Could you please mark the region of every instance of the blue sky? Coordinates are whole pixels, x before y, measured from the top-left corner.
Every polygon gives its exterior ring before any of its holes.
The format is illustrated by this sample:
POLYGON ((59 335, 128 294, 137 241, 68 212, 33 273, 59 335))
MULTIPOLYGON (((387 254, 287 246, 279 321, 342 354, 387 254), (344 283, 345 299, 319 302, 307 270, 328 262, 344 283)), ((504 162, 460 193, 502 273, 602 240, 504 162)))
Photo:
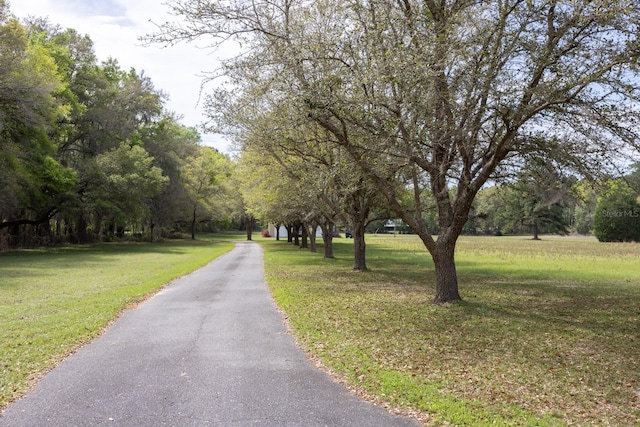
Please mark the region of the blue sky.
POLYGON ((76 15, 89 17, 97 15, 110 16, 122 18, 123 17, 122 25, 134 24, 126 18, 127 10, 123 5, 113 0, 59 0, 55 2, 56 7, 68 8, 69 10, 73 10, 76 15))
MULTIPOLYGON (((112 57, 117 59, 123 69, 135 68, 139 72, 143 71, 153 81, 156 88, 168 93, 170 98, 166 108, 184 117, 180 123, 189 126, 196 126, 205 120, 200 100, 201 74, 207 71, 215 71, 218 54, 207 49, 203 44, 180 44, 176 46, 164 48, 159 45, 147 47, 140 45, 139 37, 155 31, 155 25, 150 21, 160 23, 176 19, 167 14, 167 9, 161 0, 9 0, 11 11, 20 18, 30 16, 47 17, 51 23, 60 25, 65 28, 75 28, 79 33, 89 35, 93 41, 97 57, 102 60, 112 57)), ((202 135, 204 143, 225 152, 229 152, 229 144, 219 135, 202 135)))

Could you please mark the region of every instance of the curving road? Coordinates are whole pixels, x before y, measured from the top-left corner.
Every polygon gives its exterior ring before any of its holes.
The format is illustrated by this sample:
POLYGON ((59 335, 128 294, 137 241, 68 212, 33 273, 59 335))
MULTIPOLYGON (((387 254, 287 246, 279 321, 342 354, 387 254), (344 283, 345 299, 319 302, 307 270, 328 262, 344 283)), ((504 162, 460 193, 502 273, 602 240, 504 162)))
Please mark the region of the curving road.
POLYGON ((69 358, 43 378, 34 391, 5 410, 0 419, 0 426, 48 427, 65 426, 418 426, 416 421, 390 415, 383 409, 361 400, 314 368, 288 334, 265 285, 261 247, 253 242, 241 242, 233 250, 204 267, 174 282, 138 308, 126 312, 104 335, 69 358))

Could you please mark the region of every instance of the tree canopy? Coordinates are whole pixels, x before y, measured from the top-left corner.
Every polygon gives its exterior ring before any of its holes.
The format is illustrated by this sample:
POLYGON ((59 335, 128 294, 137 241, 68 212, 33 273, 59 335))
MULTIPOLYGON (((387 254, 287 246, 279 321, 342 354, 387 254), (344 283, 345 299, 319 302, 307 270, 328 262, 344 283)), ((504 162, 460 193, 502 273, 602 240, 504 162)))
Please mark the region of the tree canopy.
POLYGON ((200 146, 200 136, 196 130, 180 125, 173 114, 165 110, 166 95, 155 87, 150 77, 134 69, 123 70, 114 58, 100 63, 96 60, 91 39, 71 29, 63 29, 38 17, 19 23, 4 2, 0 2, 0 189, 0 248, 105 240, 135 234, 150 239, 168 235, 175 231, 190 231, 194 235, 197 226, 229 215, 222 203, 234 189, 224 185, 230 173, 231 162, 224 154, 216 153, 222 160, 214 165, 217 181, 215 190, 199 196, 198 203, 209 207, 198 216, 198 224, 192 224, 193 193, 189 186, 189 171, 212 151, 200 146))
MULTIPOLYGON (((386 198, 388 207, 418 234, 434 260, 437 278, 435 302, 441 303, 460 299, 454 259, 455 244, 469 218, 475 196, 489 181, 521 169, 531 154, 555 159, 557 165, 588 177, 614 170, 638 148, 638 77, 640 5, 630 0, 598 0, 582 2, 563 0, 412 1, 348 0, 329 2, 294 0, 239 2, 171 0, 167 5, 183 22, 167 23, 148 39, 170 43, 203 37, 216 47, 231 39, 243 46, 243 54, 227 61, 221 69, 230 84, 228 92, 215 96, 231 105, 249 94, 253 101, 249 116, 269 114, 287 104, 292 128, 305 121, 316 123, 333 136, 323 143, 343 147, 352 162, 386 198), (437 237, 427 227, 424 213, 432 208, 437 213, 437 237), (414 194, 409 201, 397 192, 399 180, 414 194)), ((219 118, 219 111, 212 111, 212 117, 219 118)))

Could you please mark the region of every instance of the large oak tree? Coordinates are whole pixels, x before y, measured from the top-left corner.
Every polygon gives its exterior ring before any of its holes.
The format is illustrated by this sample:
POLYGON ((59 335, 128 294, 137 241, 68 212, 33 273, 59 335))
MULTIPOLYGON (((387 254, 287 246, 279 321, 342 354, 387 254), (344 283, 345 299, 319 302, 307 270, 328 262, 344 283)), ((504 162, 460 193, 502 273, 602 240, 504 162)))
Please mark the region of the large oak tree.
POLYGON ((633 0, 473 0, 353 0, 315 1, 307 0, 201 1, 171 0, 167 5, 182 21, 163 25, 151 40, 169 43, 209 36, 213 47, 232 39, 244 46, 243 54, 226 62, 221 71, 232 80, 235 92, 262 85, 271 98, 275 95, 297 107, 302 117, 318 123, 335 137, 331 139, 348 151, 353 161, 374 183, 396 213, 419 235, 434 260, 436 272, 436 304, 460 299, 454 256, 456 242, 467 220, 475 195, 505 165, 518 169, 519 159, 534 153, 550 156, 586 176, 616 165, 620 157, 626 158, 638 147, 639 89, 638 77, 640 4, 633 0), (415 199, 408 203, 397 195, 395 178, 389 179, 388 168, 395 168, 399 177, 411 177, 415 199), (439 230, 435 238, 425 224, 423 211, 431 205, 437 210, 439 230))

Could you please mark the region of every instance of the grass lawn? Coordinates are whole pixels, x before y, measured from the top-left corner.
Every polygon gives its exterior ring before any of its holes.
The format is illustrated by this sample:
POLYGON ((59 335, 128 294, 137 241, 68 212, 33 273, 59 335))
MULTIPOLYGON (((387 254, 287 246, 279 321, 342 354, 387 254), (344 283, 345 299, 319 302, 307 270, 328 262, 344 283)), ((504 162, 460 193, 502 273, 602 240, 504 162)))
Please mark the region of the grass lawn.
POLYGON ((640 244, 605 244, 589 238, 545 236, 541 242, 522 237, 462 237, 456 255, 461 293, 465 302, 440 306, 432 305, 434 276, 433 264, 416 236, 367 236, 368 272, 352 272, 352 240, 334 239, 336 260, 327 260, 282 241, 264 240, 266 270, 270 287, 279 305, 284 309, 300 345, 363 394, 373 395, 395 407, 421 411, 433 425, 606 425, 627 426, 640 425, 640 244))
POLYGON ((77 246, 52 249, 26 250, 0 253, 0 410, 24 393, 41 376, 71 353, 100 334, 104 327, 124 309, 144 299, 172 280, 192 271, 232 248, 232 239, 238 236, 215 236, 194 241, 174 241, 158 244, 115 243, 92 246, 77 246))

